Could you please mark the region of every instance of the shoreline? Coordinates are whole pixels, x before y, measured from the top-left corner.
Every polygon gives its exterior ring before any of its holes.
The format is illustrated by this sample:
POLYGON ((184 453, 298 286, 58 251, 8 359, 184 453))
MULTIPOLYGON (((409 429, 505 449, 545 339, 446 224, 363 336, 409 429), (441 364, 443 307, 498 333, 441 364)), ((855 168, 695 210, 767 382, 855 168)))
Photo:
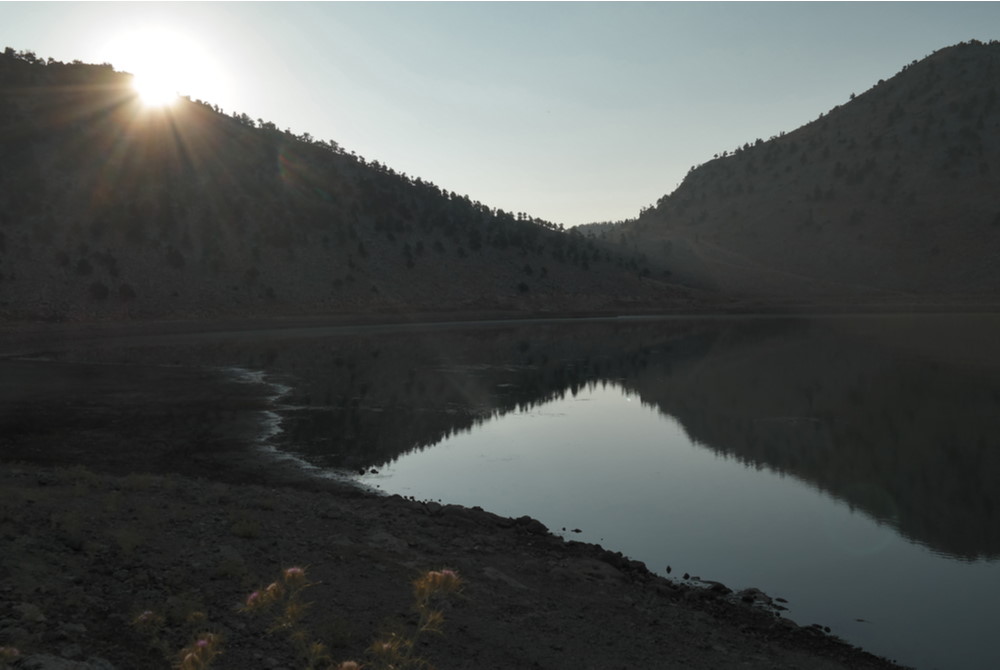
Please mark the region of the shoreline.
POLYGON ((248 593, 292 565, 304 565, 318 584, 310 595, 316 605, 305 623, 326 633, 339 660, 362 660, 369 639, 387 627, 411 624, 408 585, 421 570, 456 569, 466 583, 462 596, 445 611, 444 635, 429 640, 420 650, 440 668, 544 667, 549 668, 616 667, 701 668, 740 667, 885 668, 898 667, 826 634, 819 626, 800 626, 784 618, 769 597, 751 588, 736 594, 719 583, 678 583, 652 574, 642 564, 596 545, 564 540, 530 517, 503 518, 481 509, 414 501, 301 477, 262 485, 153 474, 107 475, 80 468, 7 465, 0 472, 0 529, 12 550, 5 552, 0 597, 0 644, 17 645, 24 655, 56 654, 79 661, 96 656, 117 669, 168 666, 129 623, 144 610, 163 613, 172 650, 184 646, 192 612, 224 640, 219 668, 297 667, 286 640, 264 633, 235 609, 248 593))
MULTIPOLYGON (((97 442, 77 446, 78 454, 100 452, 96 468, 66 467, 74 452, 62 452, 48 464, 11 464, 7 453, 0 471, 0 535, 12 549, 0 565, 0 645, 16 645, 27 654, 56 654, 79 661, 94 655, 116 668, 169 667, 129 625, 137 611, 178 608, 177 599, 193 601, 223 636, 227 649, 218 668, 297 667, 286 644, 247 623, 233 610, 245 595, 291 565, 308 565, 322 583, 315 601, 353 612, 332 622, 317 613, 315 625, 354 630, 339 645, 342 659, 362 660, 366 642, 392 620, 398 625, 410 616, 408 585, 418 570, 456 568, 467 582, 469 597, 446 614, 445 641, 429 640, 427 655, 440 668, 543 667, 547 668, 622 667, 695 668, 742 667, 883 668, 898 667, 826 634, 820 625, 800 626, 780 616, 780 606, 754 588, 735 594, 722 584, 678 582, 651 574, 641 563, 601 547, 560 538, 533 518, 506 519, 480 509, 415 501, 331 479, 318 479, 288 460, 251 452, 245 440, 229 438, 216 444, 185 444, 187 437, 162 434, 168 424, 151 424, 143 435, 122 436, 107 450, 97 442), (135 448, 133 442, 144 443, 145 454, 139 462, 117 457, 135 448), (66 627, 87 629, 87 634, 64 635, 66 627)), ((229 329, 192 329, 190 322, 175 323, 167 337, 233 332, 229 329)), ((180 650, 188 623, 176 612, 170 619, 172 646, 180 650)), ((155 337, 164 333, 152 324, 140 324, 110 337, 155 337)), ((266 409, 251 392, 232 406, 266 409)), ((36 353, 49 345, 44 337, 25 339, 36 353)), ((79 332, 48 340, 58 347, 78 339, 79 332)), ((431 322, 431 327, 463 327, 463 322, 431 322)), ((61 439, 68 445, 76 437, 71 425, 61 439)))
POLYGON ((958 303, 943 300, 911 303, 737 303, 724 307, 709 305, 677 311, 667 311, 655 308, 626 310, 552 311, 497 310, 476 311, 454 310, 413 312, 307 313, 279 313, 249 316, 239 314, 204 317, 73 320, 0 319, 0 356, 9 357, 28 353, 15 348, 28 346, 35 348, 106 338, 197 336, 260 332, 278 332, 292 335, 297 331, 330 331, 349 333, 371 329, 496 327, 504 325, 557 323, 579 321, 735 319, 740 318, 840 318, 890 316, 984 316, 1000 314, 1000 303, 981 301, 958 303))

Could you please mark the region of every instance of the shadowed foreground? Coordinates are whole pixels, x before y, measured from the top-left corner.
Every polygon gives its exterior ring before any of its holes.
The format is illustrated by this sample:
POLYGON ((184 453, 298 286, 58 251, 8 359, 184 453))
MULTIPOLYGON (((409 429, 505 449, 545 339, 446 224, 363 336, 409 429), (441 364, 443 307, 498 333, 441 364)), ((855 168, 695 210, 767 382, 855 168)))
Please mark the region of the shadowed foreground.
POLYGON ((176 659, 157 650, 131 622, 146 609, 164 616, 163 647, 176 653, 203 630, 222 636, 222 654, 213 668, 301 668, 285 635, 267 633, 266 623, 237 610, 248 594, 291 565, 306 566, 312 582, 306 626, 331 647, 334 660, 365 660, 365 650, 377 634, 415 625, 410 583, 425 570, 456 569, 465 581, 462 593, 445 608, 444 636, 422 637, 418 652, 440 668, 879 668, 896 667, 808 627, 801 628, 776 615, 764 594, 730 594, 720 585, 704 589, 657 578, 641 565, 595 546, 563 541, 531 518, 506 519, 478 510, 376 496, 322 482, 291 482, 273 487, 149 475, 110 476, 86 470, 14 465, 0 471, 0 532, 4 546, 0 567, 0 645, 15 645, 22 653, 19 667, 71 667, 75 670, 169 667, 176 659), (30 656, 65 656, 81 663, 72 666, 32 664, 30 656))

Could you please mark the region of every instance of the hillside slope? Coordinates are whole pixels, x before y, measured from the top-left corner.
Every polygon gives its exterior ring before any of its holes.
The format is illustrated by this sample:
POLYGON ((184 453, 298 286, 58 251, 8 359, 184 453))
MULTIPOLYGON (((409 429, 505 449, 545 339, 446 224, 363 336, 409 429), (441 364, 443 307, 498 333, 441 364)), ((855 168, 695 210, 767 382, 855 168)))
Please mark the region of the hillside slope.
POLYGON ((184 99, 166 109, 144 109, 130 87, 131 76, 106 66, 52 62, 8 49, 0 57, 0 311, 4 318, 88 319, 430 311, 435 310, 627 310, 636 306, 684 304, 687 292, 651 279, 638 260, 602 247, 593 240, 526 215, 503 212, 344 151, 335 143, 299 136, 243 114, 226 115, 206 103, 184 99))
POLYGON ((1000 43, 972 43, 945 48, 918 62, 799 129, 765 141, 758 139, 693 169, 679 187, 637 218, 605 234, 624 248, 640 249, 684 283, 738 294, 770 297, 879 296, 888 300, 959 297, 988 300, 1000 290, 1000 104, 997 89, 1000 78, 1000 43))

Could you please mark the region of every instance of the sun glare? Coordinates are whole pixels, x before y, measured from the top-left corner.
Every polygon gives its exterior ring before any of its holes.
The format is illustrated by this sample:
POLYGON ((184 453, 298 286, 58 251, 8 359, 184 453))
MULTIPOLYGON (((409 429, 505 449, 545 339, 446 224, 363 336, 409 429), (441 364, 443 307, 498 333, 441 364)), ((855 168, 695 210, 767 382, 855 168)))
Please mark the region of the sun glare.
POLYGON ((149 107, 163 107, 171 104, 183 95, 215 102, 224 97, 225 78, 221 74, 216 61, 204 47, 183 33, 161 26, 130 26, 121 30, 114 39, 105 44, 104 58, 118 69, 134 74, 132 85, 143 104, 149 107))
POLYGON ((167 106, 178 99, 178 88, 174 84, 169 76, 154 72, 135 73, 132 85, 144 105, 156 107, 167 106))

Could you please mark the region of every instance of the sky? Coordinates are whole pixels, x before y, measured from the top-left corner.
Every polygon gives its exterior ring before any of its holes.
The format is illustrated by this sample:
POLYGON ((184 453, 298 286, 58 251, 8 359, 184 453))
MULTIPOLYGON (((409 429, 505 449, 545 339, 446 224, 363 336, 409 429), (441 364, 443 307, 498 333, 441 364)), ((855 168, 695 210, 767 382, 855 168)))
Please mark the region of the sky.
POLYGON ((720 151, 796 129, 938 49, 971 39, 1000 40, 1000 2, 795 3, 411 2, 38 3, 0 2, 0 45, 62 61, 109 62, 122 72, 152 69, 170 73, 182 93, 317 139, 335 141, 347 150, 491 206, 568 225, 630 218, 678 186, 688 171, 720 151))

